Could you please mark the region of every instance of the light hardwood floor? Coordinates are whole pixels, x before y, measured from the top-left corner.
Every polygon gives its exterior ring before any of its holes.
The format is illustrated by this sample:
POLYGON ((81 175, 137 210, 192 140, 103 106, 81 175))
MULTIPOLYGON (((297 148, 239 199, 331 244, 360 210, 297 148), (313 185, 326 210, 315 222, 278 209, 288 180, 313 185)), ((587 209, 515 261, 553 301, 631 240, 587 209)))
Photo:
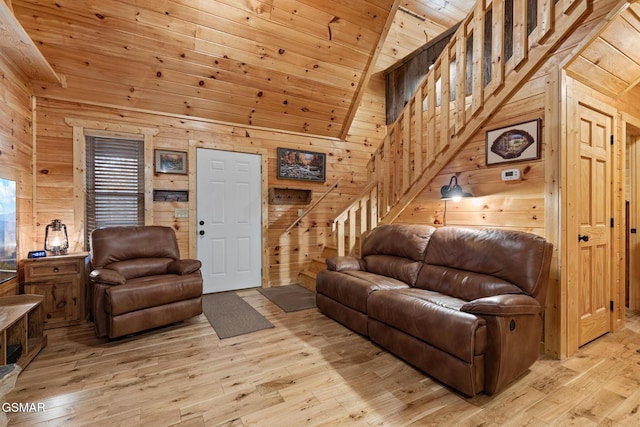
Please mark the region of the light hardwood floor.
POLYGON ((95 338, 91 324, 48 330, 49 344, 21 374, 14 390, 6 396, 5 402, 44 403, 45 411, 30 413, 9 413, 9 426, 59 425, 64 426, 216 426, 275 426, 338 425, 361 426, 447 425, 466 426, 529 425, 640 425, 640 316, 629 313, 627 328, 619 333, 609 334, 581 349, 577 355, 563 361, 542 359, 535 363, 529 372, 504 392, 494 396, 479 395, 474 398, 465 398, 436 382, 372 343, 312 309, 286 314, 253 289, 239 294, 273 323, 276 327, 220 341, 203 315, 169 327, 112 342, 95 338))

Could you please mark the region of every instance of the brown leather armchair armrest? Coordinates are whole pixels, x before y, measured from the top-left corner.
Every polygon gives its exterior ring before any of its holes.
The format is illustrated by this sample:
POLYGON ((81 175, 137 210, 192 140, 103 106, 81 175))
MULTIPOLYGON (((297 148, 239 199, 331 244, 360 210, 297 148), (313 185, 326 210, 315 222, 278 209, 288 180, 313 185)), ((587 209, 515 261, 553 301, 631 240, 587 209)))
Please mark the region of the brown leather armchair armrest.
POLYGON ((201 261, 193 259, 182 259, 173 261, 168 265, 168 273, 173 274, 183 275, 187 275, 193 273, 197 271, 201 268, 201 261))
POLYGON ((122 285, 126 283, 126 278, 121 274, 117 271, 103 268, 99 268, 94 270, 90 273, 90 278, 92 283, 96 284, 117 285, 122 285))
POLYGON ((350 256, 337 256, 335 257, 331 257, 326 259, 326 263, 328 270, 335 271, 364 271, 365 269, 364 260, 350 256))
POLYGON ((481 298, 471 301, 463 305, 460 309, 461 311, 480 315, 511 316, 534 314, 540 314, 541 310, 540 304, 535 299, 530 296, 521 294, 505 294, 481 298))

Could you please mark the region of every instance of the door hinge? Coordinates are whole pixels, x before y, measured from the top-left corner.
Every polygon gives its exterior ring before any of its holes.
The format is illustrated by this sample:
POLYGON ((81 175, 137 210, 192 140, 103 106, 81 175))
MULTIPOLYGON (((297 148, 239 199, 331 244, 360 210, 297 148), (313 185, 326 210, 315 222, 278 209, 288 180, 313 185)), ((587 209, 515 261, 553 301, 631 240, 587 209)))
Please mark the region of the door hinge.
POLYGON ((610 218, 610 227, 613 228, 614 228, 614 218, 610 218))
POLYGON ((610 302, 610 311, 612 311, 613 313, 614 309, 614 302, 612 299, 610 302))
POLYGON ((614 145, 614 135, 611 135, 610 138, 610 144, 613 145, 614 145))

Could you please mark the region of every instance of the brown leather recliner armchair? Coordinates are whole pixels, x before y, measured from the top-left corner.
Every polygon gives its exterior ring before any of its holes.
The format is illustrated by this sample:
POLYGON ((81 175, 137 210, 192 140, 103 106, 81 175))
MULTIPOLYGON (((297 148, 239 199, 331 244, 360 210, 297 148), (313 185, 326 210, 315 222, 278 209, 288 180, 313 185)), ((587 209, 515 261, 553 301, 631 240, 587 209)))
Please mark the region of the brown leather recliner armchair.
POLYGON ((143 226, 139 227, 112 227, 94 230, 91 235, 91 261, 93 270, 90 274, 93 300, 91 306, 97 336, 114 338, 188 319, 202 313, 202 276, 200 270, 201 264, 200 260, 188 259, 181 260, 175 234, 172 228, 159 226, 143 226))

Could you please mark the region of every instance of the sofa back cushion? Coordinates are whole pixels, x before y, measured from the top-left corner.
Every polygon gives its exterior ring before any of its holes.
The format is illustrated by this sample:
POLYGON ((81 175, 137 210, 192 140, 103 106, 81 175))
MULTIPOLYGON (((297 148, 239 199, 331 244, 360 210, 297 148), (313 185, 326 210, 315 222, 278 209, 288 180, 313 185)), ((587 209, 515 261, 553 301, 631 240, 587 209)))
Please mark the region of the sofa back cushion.
POLYGON ((491 296, 506 294, 522 294, 523 292, 519 287, 495 276, 461 270, 454 268, 435 265, 425 264, 420 271, 416 282, 415 287, 437 292, 467 301, 471 301, 480 298, 491 296))
POLYGON ((544 238, 530 233, 497 229, 474 229, 459 227, 441 227, 433 233, 425 258, 425 265, 417 281, 416 286, 471 300, 479 297, 510 293, 525 293, 543 301, 546 288, 552 247, 544 238))
POLYGON ((391 224, 379 226, 373 229, 362 245, 362 258, 364 259, 367 271, 377 274, 394 278, 411 285, 415 284, 431 234, 435 231, 434 227, 426 225, 391 224))
POLYGON ((180 259, 179 250, 174 230, 170 227, 156 226, 141 226, 137 227, 110 227, 94 230, 91 235, 91 261, 94 268, 110 268, 111 264, 125 263, 118 267, 127 272, 124 277, 140 277, 131 275, 136 271, 145 273, 139 275, 158 274, 165 274, 167 270, 167 264, 173 260, 180 259), (142 267, 143 263, 147 267, 142 267))

